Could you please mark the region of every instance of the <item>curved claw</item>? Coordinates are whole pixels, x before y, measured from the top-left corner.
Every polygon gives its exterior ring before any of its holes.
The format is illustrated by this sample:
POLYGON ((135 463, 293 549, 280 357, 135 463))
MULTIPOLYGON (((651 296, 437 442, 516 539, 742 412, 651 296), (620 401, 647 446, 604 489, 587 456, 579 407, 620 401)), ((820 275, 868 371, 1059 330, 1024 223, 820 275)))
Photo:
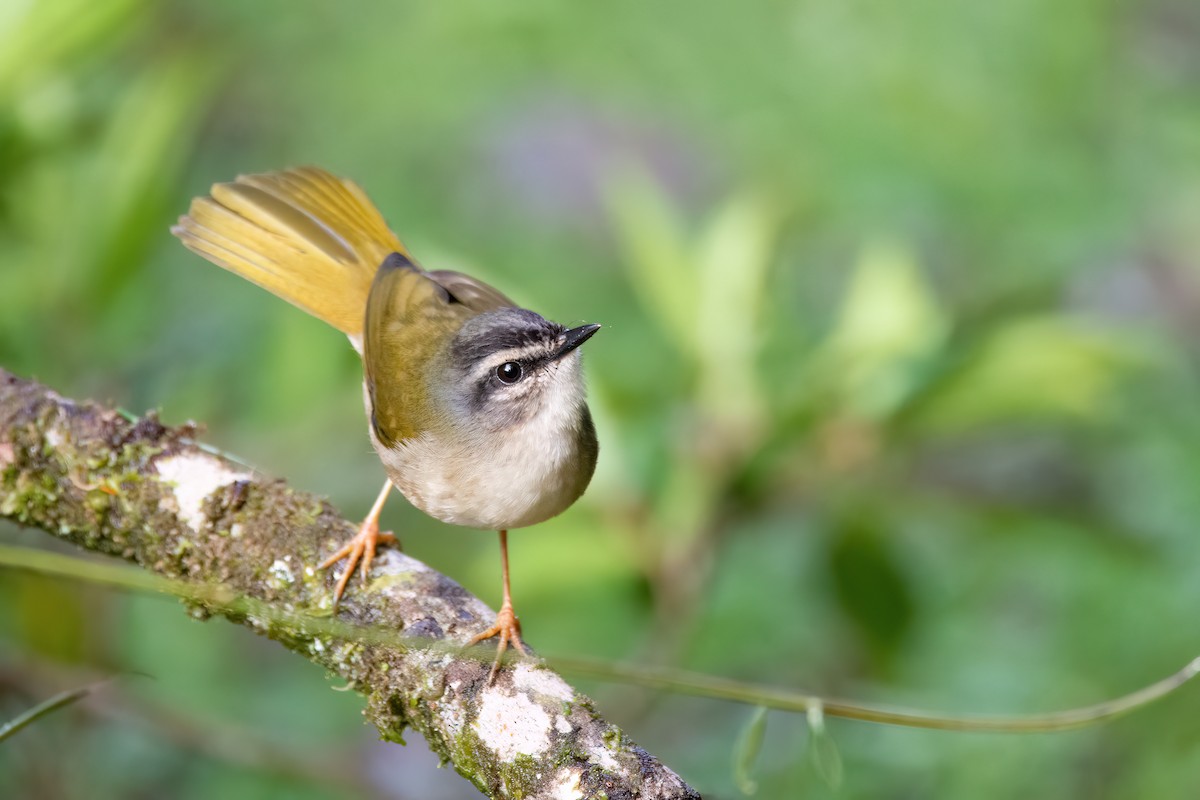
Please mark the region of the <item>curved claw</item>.
POLYGON ((370 567, 374 559, 377 547, 381 544, 396 542, 396 538, 391 532, 379 532, 377 520, 369 517, 362 525, 357 534, 348 541, 320 565, 318 569, 326 569, 343 558, 347 558, 347 564, 335 587, 334 593, 333 608, 335 612, 351 576, 358 565, 363 585, 367 583, 370 567))
POLYGON ((524 655, 529 656, 530 652, 522 640, 520 634, 520 624, 511 605, 506 603, 501 608, 497 615, 495 623, 488 629, 476 635, 469 641, 468 646, 476 644, 498 635, 500 639, 497 648, 497 653, 488 677, 488 685, 493 684, 503 660, 504 655, 510 643, 524 655))

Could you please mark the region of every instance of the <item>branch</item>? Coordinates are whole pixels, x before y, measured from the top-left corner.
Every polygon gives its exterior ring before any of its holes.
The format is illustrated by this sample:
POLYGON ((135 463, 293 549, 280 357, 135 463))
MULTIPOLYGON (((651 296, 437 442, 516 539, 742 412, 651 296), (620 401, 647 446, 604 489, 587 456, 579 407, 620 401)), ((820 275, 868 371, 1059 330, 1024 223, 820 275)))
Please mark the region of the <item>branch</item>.
POLYGON ((368 587, 349 590, 338 611, 341 621, 403 630, 410 647, 339 637, 325 625, 295 626, 296 614, 330 617, 332 576, 312 566, 355 531, 327 502, 257 475, 193 442, 193 427, 167 428, 151 414, 134 421, 94 403, 76 403, 0 369, 0 516, 47 531, 91 551, 119 556, 163 577, 246 596, 252 604, 191 603, 200 617, 217 613, 269 637, 351 682, 368 700, 366 715, 387 741, 399 742, 406 727, 419 731, 435 752, 489 797, 560 798, 699 798, 681 779, 595 712, 591 702, 550 670, 525 660, 501 671, 494 686, 486 686, 489 664, 458 652, 472 634, 490 625, 495 613, 453 581, 394 549, 379 553, 368 587), (264 603, 287 612, 284 616, 251 612, 264 603))

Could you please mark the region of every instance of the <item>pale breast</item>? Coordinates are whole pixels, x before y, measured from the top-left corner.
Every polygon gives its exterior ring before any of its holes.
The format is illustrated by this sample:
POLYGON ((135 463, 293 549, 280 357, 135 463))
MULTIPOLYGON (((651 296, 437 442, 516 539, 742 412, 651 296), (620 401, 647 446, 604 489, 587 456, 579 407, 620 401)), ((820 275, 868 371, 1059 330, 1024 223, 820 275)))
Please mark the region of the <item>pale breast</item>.
POLYGON ((428 432, 393 447, 383 447, 372 434, 372 440, 391 480, 412 504, 434 518, 455 525, 492 530, 511 529, 537 524, 564 511, 584 492, 594 470, 595 449, 576 435, 515 436, 463 445, 443 442, 428 432))

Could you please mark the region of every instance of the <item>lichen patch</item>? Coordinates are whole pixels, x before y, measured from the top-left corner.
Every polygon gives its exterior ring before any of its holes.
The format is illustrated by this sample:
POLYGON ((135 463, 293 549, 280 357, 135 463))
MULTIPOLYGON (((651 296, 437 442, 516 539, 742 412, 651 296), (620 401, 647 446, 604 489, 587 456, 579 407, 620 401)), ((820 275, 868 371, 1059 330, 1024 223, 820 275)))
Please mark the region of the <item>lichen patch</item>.
POLYGON ((549 670, 527 663, 518 663, 513 670, 513 682, 518 690, 548 697, 564 702, 569 702, 575 700, 575 694, 572 688, 557 674, 549 670))
POLYGON ((580 784, 581 774, 577 769, 562 768, 554 777, 550 783, 548 797, 552 800, 582 800, 584 794, 580 784))
POLYGON ((158 459, 154 464, 161 477, 172 485, 172 492, 178 508, 178 514, 195 532, 200 532, 207 521, 202 509, 204 499, 222 487, 240 480, 249 480, 253 477, 247 473, 230 470, 218 460, 207 455, 195 453, 184 453, 158 459))
POLYGON ((590 749, 589 756, 589 760, 604 770, 613 772, 617 772, 620 767, 618 762, 607 748, 602 745, 598 745, 590 749))
POLYGON ((451 738, 457 738, 461 736, 466 723, 467 713, 461 702, 457 699, 447 702, 440 702, 436 704, 436 711, 441 720, 443 728, 451 738))
POLYGON ((57 428, 52 427, 45 429, 45 440, 50 447, 56 450, 60 449, 65 442, 63 435, 57 428))
POLYGON ((293 583, 295 578, 288 563, 283 559, 276 559, 268 569, 269 581, 273 588, 282 589, 293 583))
POLYGON ((546 711, 523 693, 511 694, 494 687, 484 690, 474 725, 475 730, 482 742, 494 752, 500 760, 509 761, 520 755, 539 756, 550 748, 550 742, 547 732, 550 726, 550 720, 546 711))

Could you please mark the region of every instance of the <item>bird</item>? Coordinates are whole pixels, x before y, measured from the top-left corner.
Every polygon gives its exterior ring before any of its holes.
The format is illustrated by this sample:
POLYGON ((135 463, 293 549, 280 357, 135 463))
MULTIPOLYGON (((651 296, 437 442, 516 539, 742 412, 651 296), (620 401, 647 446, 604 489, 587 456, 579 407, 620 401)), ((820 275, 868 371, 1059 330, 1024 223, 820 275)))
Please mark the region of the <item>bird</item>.
POLYGON ((469 645, 499 637, 488 683, 494 682, 509 644, 529 656, 511 598, 507 531, 540 523, 565 511, 585 492, 594 472, 600 448, 587 400, 579 348, 601 328, 596 323, 567 327, 521 307, 487 283, 460 272, 419 267, 359 184, 318 167, 307 166, 249 175, 213 185, 208 195, 196 197, 171 231, 190 250, 287 301, 344 333, 362 359, 364 404, 369 437, 388 478, 358 532, 319 567, 326 570, 344 558, 347 566, 334 587, 334 612, 357 565, 365 584, 378 546, 395 541, 393 535, 379 530, 379 517, 393 486, 415 507, 443 523, 499 532, 503 600, 494 623, 471 638, 469 645))

